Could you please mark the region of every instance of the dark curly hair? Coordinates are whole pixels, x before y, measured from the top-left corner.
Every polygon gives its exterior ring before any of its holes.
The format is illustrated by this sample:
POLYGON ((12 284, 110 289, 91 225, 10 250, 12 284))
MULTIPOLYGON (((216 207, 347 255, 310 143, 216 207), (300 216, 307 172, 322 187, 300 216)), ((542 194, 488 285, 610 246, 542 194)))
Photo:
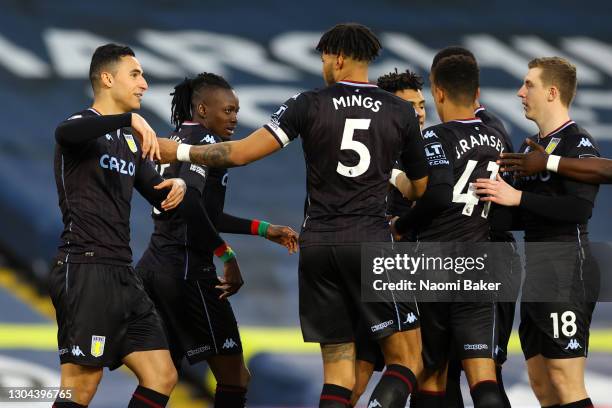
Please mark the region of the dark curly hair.
POLYGON ((397 67, 395 71, 381 76, 377 80, 377 85, 382 89, 388 92, 393 93, 403 90, 408 89, 417 91, 423 88, 424 81, 421 76, 409 70, 399 73, 397 67))

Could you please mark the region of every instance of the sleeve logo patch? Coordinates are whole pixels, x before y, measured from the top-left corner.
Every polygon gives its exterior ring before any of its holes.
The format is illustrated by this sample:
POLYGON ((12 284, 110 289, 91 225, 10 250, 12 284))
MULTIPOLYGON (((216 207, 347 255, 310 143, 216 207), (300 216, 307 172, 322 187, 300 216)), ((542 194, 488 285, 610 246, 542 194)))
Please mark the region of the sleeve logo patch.
POLYGON ((272 122, 278 125, 280 123, 280 119, 285 112, 287 108, 287 105, 284 104, 280 106, 277 111, 272 114, 271 117, 272 122))
POLYGON ((435 143, 430 143, 425 146, 425 150, 426 158, 430 166, 442 165, 446 165, 450 164, 445 155, 444 150, 442 146, 439 142, 433 142, 435 143))
POLYGON ((200 175, 205 178, 206 176, 206 170, 202 167, 196 164, 191 164, 190 167, 190 171, 192 171, 200 175))
POLYGON ((583 137, 577 146, 578 147, 593 147, 593 145, 590 140, 586 137, 583 137))

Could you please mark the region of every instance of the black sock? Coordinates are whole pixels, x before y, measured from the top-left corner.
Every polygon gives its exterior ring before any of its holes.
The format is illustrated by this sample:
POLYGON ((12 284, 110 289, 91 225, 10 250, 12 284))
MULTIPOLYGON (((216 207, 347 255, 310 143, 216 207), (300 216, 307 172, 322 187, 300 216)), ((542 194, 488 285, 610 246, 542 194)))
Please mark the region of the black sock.
POLYGON ((555 404, 555 405, 548 406, 544 407, 544 406, 541 408, 559 408, 560 406, 559 404, 555 404))
POLYGON ((324 384, 320 397, 319 408, 345 408, 350 407, 350 401, 352 393, 352 390, 343 387, 338 385, 332 384, 324 384))
POLYGON ((374 390, 370 398, 368 405, 370 407, 395 408, 404 408, 409 395, 415 391, 417 383, 416 378, 412 371, 408 367, 393 364, 388 366, 374 390))
POLYGON ((473 386, 470 391, 474 405, 474 408, 496 408, 503 407, 504 403, 500 391, 499 386, 496 381, 488 380, 490 381, 481 381, 473 386))
POLYGON ((446 397, 446 407, 451 408, 464 408, 463 399, 462 397, 460 384, 462 367, 461 362, 453 359, 449 361, 448 369, 447 374, 446 397))
POLYGON ((430 391, 420 390, 416 393, 412 394, 410 404, 410 408, 447 408, 446 392, 436 392, 430 391))
POLYGON ((244 408, 246 404, 246 397, 247 389, 243 387, 237 386, 217 384, 215 396, 214 408, 244 408))
POLYGON ((165 407, 170 397, 153 390, 139 385, 136 389, 129 403, 128 408, 161 408, 165 407))
POLYGON ((567 404, 559 405, 559 408, 593 408, 594 406, 590 398, 589 398, 584 399, 579 401, 573 402, 567 404))
POLYGON ((503 407, 506 408, 511 408, 511 405, 508 396, 507 396, 503 382, 502 371, 502 366, 498 365, 497 364, 496 369, 497 381, 502 399, 504 403, 503 407))
POLYGON ((52 408, 87 408, 87 406, 86 405, 82 405, 75 402, 69 401, 60 401, 56 400, 52 406, 52 408))

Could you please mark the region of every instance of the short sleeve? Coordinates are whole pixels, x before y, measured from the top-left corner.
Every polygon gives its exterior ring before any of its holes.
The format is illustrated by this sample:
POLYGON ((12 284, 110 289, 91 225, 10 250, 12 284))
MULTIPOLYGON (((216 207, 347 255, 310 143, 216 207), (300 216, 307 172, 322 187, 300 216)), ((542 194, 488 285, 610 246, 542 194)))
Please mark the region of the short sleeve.
POLYGON ((424 140, 424 150, 429 172, 429 178, 428 185, 431 186, 439 184, 446 184, 453 186, 454 182, 452 156, 450 154, 451 150, 448 142, 445 137, 444 129, 439 127, 431 127, 424 130, 423 134, 424 140))
MULTIPOLYGON (((591 136, 585 133, 573 135, 569 138, 563 141, 567 143, 562 152, 554 152, 557 154, 570 158, 577 158, 600 157, 600 154, 596 145, 591 136)), ((600 186, 577 181, 564 177, 563 184, 566 193, 578 198, 584 199, 594 204, 596 196, 600 186)))
POLYGON ((277 140, 283 148, 305 131, 309 122, 308 117, 310 109, 310 99, 306 93, 300 93, 289 99, 284 103, 272 114, 269 122, 264 126, 277 140))

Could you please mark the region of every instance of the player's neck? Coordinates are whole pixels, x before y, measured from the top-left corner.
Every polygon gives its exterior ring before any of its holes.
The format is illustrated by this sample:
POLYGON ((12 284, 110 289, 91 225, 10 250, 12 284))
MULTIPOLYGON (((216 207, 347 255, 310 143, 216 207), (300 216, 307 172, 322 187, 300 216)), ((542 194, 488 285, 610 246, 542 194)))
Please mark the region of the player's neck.
POLYGON ((368 72, 367 68, 354 67, 345 72, 341 72, 337 79, 337 82, 344 81, 361 82, 365 83, 369 82, 368 79, 368 72))
POLYGON ((536 121, 537 124, 540 131, 540 137, 545 137, 557 129, 570 120, 569 113, 567 109, 560 109, 550 113, 545 117, 536 121))
POLYGON ((98 97, 94 99, 92 107, 94 109, 102 115, 106 115, 119 114, 126 113, 125 109, 121 108, 115 101, 109 98, 98 97))
POLYGON ((474 110, 473 106, 465 107, 467 106, 447 106, 443 113, 444 115, 443 121, 447 122, 455 120, 461 120, 470 119, 474 117, 474 110))

